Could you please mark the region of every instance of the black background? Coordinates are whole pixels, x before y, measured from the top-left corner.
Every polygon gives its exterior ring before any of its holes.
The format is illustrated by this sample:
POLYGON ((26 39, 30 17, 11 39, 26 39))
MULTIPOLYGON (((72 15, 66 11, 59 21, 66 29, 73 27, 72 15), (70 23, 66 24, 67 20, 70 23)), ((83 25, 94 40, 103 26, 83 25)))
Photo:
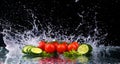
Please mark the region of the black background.
MULTIPOLYGON (((14 0, 0 0, 0 19, 5 20, 0 22, 2 23, 6 21, 7 23, 8 21, 14 24, 19 24, 28 27, 28 30, 31 25, 27 24, 26 20, 30 20, 31 19, 29 15, 27 14, 26 9, 30 9, 38 18, 38 20, 39 20, 43 23, 51 22, 52 24, 58 26, 56 25, 61 25, 65 28, 67 29, 69 27, 71 33, 75 31, 74 30, 79 24, 81 20, 81 19, 78 15, 78 13, 83 15, 86 23, 93 24, 94 26, 93 19, 94 21, 95 12, 97 12, 96 16, 96 20, 99 21, 100 25, 99 26, 103 29, 103 33, 104 31, 106 32, 107 30, 108 36, 106 38, 106 42, 110 42, 109 43, 109 45, 120 45, 120 33, 119 29, 120 29, 119 23, 120 19, 120 0, 80 0, 77 2, 74 1, 76 0, 47 0, 49 1, 45 0, 14 0)), ((3 44, 2 35, 0 35, 0 36, 0 45, 5 45, 3 44)), ((0 26, 0 30, 2 31, 2 29, 0 26)), ((104 43, 104 44, 108 44, 108 43, 104 43)))

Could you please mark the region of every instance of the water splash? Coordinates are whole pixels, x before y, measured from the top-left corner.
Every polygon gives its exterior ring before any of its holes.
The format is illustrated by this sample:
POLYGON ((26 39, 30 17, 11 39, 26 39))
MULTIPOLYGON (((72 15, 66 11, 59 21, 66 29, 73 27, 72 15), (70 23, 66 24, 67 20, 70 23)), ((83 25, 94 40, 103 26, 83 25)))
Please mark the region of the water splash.
MULTIPOLYGON (((86 28, 84 29, 88 29, 88 27, 90 31, 86 32, 88 33, 87 36, 84 36, 84 35, 80 29, 85 24, 84 21, 84 16, 79 14, 78 12, 78 15, 81 19, 82 17, 82 19, 79 25, 76 27, 75 32, 76 33, 72 33, 69 35, 65 35, 68 33, 67 30, 65 31, 66 30, 59 28, 63 26, 59 25, 61 26, 56 30, 56 26, 53 25, 49 22, 44 24, 44 25, 38 20, 36 19, 38 19, 37 16, 36 17, 32 10, 29 9, 25 10, 29 13, 27 14, 31 16, 33 21, 28 21, 28 23, 32 25, 32 29, 28 30, 27 28, 22 26, 18 24, 17 24, 18 26, 23 28, 27 30, 22 31, 22 32, 17 30, 10 26, 14 25, 15 24, 10 24, 6 22, 6 24, 2 24, 2 21, 4 21, 4 20, 0 20, 1 21, 1 25, 5 27, 3 27, 3 32, 1 32, 4 36, 3 38, 6 45, 6 49, 8 49, 10 51, 15 51, 15 50, 20 53, 21 48, 25 45, 33 45, 37 46, 39 41, 42 40, 51 41, 55 39, 55 40, 62 41, 67 41, 68 43, 74 41, 78 41, 80 43, 86 43, 90 44, 94 47, 96 47, 101 40, 104 40, 107 35, 107 33, 101 35, 99 31, 100 30, 102 30, 98 28, 96 19, 96 15, 95 15, 94 19, 95 23, 95 26, 92 30, 91 25, 85 26, 86 28), (40 30, 38 27, 38 26, 42 28, 40 30), (93 33, 91 36, 92 31, 93 33)), ((98 13, 94 13, 96 14, 98 13)))

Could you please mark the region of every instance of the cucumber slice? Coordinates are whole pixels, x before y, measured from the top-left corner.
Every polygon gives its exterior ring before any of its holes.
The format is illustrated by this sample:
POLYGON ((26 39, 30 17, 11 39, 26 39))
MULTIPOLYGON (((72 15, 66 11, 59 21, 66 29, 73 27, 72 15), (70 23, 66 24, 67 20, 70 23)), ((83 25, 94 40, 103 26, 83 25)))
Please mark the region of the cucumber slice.
POLYGON ((27 54, 31 55, 32 54, 31 51, 32 48, 36 48, 32 46, 33 47, 29 47, 27 50, 27 54))
POLYGON ((89 54, 92 50, 92 46, 88 44, 82 44, 78 47, 77 52, 82 55, 85 54, 89 54))
POLYGON ((30 49, 34 47, 35 46, 27 45, 23 47, 22 52, 25 54, 29 54, 30 49))
POLYGON ((35 55, 38 55, 42 53, 42 49, 35 47, 37 48, 31 48, 30 52, 35 55))

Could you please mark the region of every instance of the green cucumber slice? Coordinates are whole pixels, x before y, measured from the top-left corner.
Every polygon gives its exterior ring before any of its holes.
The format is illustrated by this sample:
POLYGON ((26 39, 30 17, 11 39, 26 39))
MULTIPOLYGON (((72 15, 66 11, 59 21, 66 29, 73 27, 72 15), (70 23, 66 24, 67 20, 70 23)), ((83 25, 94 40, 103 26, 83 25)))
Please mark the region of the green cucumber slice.
POLYGON ((33 54, 38 55, 42 53, 42 49, 35 47, 37 48, 31 48, 30 52, 33 54))
POLYGON ((88 44, 82 44, 78 47, 77 52, 82 55, 85 54, 89 54, 92 50, 92 46, 88 44))
POLYGON ((30 49, 34 47, 35 46, 27 45, 23 47, 22 52, 25 54, 29 54, 30 49))

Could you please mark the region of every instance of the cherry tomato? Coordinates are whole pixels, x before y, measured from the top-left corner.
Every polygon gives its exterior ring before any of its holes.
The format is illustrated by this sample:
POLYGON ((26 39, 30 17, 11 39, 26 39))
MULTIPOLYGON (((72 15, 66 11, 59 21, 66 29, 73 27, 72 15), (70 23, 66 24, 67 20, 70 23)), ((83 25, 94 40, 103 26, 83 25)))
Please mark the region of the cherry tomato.
POLYGON ((51 53, 55 52, 55 46, 53 44, 49 43, 48 42, 45 46, 45 51, 49 53, 51 53))
POLYGON ((76 45, 77 49, 79 45, 78 42, 72 42, 72 44, 76 45))
POLYGON ((67 48, 66 49, 66 45, 62 44, 59 44, 57 47, 57 52, 61 54, 61 53, 65 52, 67 48))
POLYGON ((55 47, 55 51, 57 51, 57 47, 59 43, 57 41, 53 41, 52 43, 55 47))
POLYGON ((68 45, 68 51, 74 50, 78 50, 77 49, 76 45, 71 43, 71 44, 68 45))
POLYGON ((39 49, 40 47, 43 51, 45 48, 45 46, 46 42, 44 41, 40 41, 38 47, 39 49))
POLYGON ((66 46, 66 52, 67 50, 67 46, 68 46, 67 42, 66 43, 65 41, 61 43, 66 46))
POLYGON ((62 42, 63 45, 64 43, 64 45, 68 46, 67 42, 62 42))
POLYGON ((52 43, 56 48, 59 43, 56 41, 53 41, 52 43))

